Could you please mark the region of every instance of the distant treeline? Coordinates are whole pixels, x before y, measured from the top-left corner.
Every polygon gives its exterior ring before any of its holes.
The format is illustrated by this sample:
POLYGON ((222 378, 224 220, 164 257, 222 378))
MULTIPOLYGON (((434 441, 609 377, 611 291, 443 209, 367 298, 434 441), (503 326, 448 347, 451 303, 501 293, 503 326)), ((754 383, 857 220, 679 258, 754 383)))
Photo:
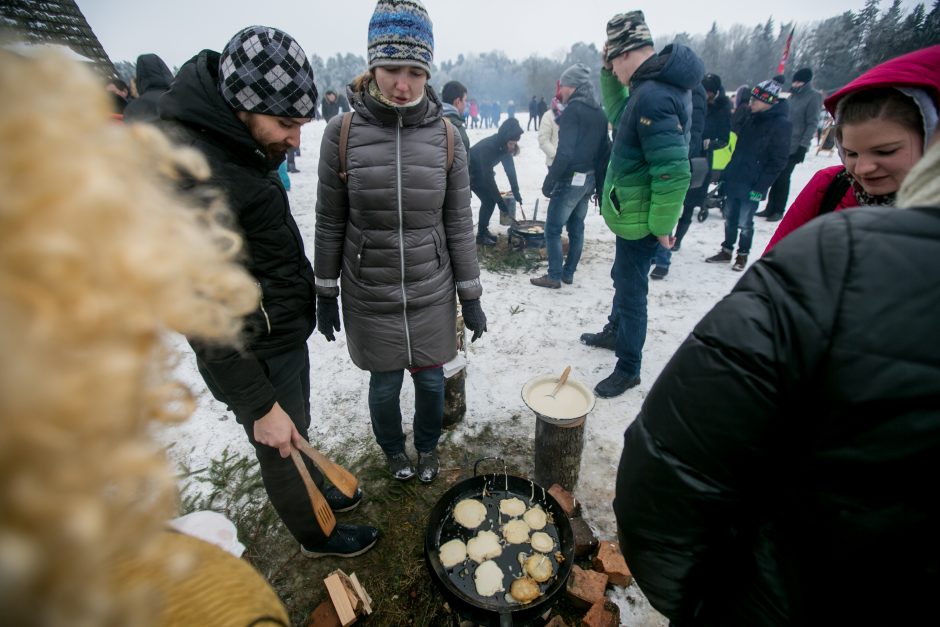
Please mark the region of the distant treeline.
MULTIPOLYGON (((702 57, 707 72, 718 74, 729 91, 742 84, 752 85, 775 76, 788 35, 793 32, 790 56, 785 68, 787 82, 797 68, 813 68, 815 86, 827 92, 837 89, 864 71, 885 60, 913 50, 940 43, 940 0, 934 0, 929 12, 924 4, 917 4, 908 14, 903 11, 900 0, 895 0, 882 12, 880 0, 867 0, 865 7, 809 24, 784 23, 777 25, 772 19, 753 27, 735 25, 723 30, 714 22, 706 34, 663 34, 657 38, 656 47, 661 48, 673 41, 689 45, 702 57)), ((503 52, 462 55, 433 67, 432 85, 439 91, 448 80, 458 80, 468 87, 471 97, 481 101, 498 100, 504 112, 509 101, 514 100, 519 115, 526 114, 528 100, 534 95, 550 99, 554 93, 555 82, 565 68, 581 61, 594 69, 595 87, 599 91, 600 53, 596 44, 574 43, 566 55, 552 58, 533 55, 521 61, 510 60, 503 52)), ((364 56, 347 53, 324 59, 314 54, 311 59, 320 95, 332 88, 342 95, 348 82, 367 68, 364 56)), ((133 62, 116 63, 120 74, 128 81, 134 74, 133 62)))

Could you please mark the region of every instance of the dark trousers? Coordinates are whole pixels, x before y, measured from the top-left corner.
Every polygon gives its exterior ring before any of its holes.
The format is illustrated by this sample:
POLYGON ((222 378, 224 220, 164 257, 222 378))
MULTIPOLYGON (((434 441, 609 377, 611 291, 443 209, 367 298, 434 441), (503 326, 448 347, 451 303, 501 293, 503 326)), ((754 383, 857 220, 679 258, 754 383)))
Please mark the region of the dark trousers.
MULTIPOLYGON (((270 501, 287 528, 297 541, 306 547, 311 548, 324 541, 325 537, 314 516, 311 503, 301 479, 290 457, 282 459, 278 450, 255 441, 253 433, 254 423, 246 421, 235 412, 236 418, 243 426, 253 447, 260 466, 262 480, 270 501)), ((278 402, 294 423, 300 435, 306 439, 310 421, 310 376, 309 356, 306 344, 301 344, 293 350, 260 362, 270 382, 276 389, 278 402)), ((199 369, 212 395, 221 402, 228 404, 226 399, 208 371, 199 363, 199 369)), ((319 489, 323 490, 323 477, 313 464, 305 458, 307 467, 319 489)))
POLYGON ((493 213, 498 203, 496 196, 487 191, 471 188, 474 194, 480 199, 481 203, 479 214, 479 221, 477 229, 478 235, 482 235, 488 232, 488 226, 493 213))
POLYGON ((738 244, 737 255, 748 255, 753 241, 753 220, 759 203, 750 199, 748 188, 728 188, 725 207, 725 239, 721 247, 728 252, 733 252, 736 240, 738 244))
POLYGON ((790 181, 792 173, 799 161, 796 153, 790 155, 786 165, 782 172, 778 176, 769 191, 764 215, 771 216, 782 215, 785 211, 790 189, 790 181))
MULTIPOLYGON (((405 437, 402 427, 402 419, 400 407, 400 394, 403 381, 404 369, 385 372, 371 372, 368 401, 373 430, 377 442, 387 456, 405 452, 405 437)), ((418 370, 412 374, 415 390, 414 436, 415 449, 420 453, 432 452, 436 449, 442 428, 444 408, 444 380, 442 367, 418 370)))
POLYGON ((539 127, 539 119, 537 116, 530 113, 529 121, 528 121, 526 130, 530 130, 530 127, 534 124, 536 132, 539 127))
POLYGON ((615 353, 618 359, 616 368, 631 377, 639 376, 647 329, 647 304, 649 268, 660 244, 658 238, 651 234, 639 240, 628 240, 616 236, 616 247, 614 264, 611 273, 615 290, 613 311, 609 319, 610 324, 616 324, 617 336, 615 353))

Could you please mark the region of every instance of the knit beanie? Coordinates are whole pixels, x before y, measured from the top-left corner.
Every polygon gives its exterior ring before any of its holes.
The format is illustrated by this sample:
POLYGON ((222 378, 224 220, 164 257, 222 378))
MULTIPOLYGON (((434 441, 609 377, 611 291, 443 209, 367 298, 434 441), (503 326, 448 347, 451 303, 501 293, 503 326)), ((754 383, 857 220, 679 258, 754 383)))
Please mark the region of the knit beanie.
POLYGON ((585 84, 589 84, 590 68, 586 65, 582 63, 576 63, 565 70, 562 74, 559 80, 559 85, 564 86, 573 87, 577 88, 585 84))
POLYGON ((368 66, 370 70, 382 66, 415 66, 424 69, 430 78, 434 44, 432 23, 425 8, 419 0, 379 0, 370 21, 368 31, 368 66))
POLYGON ((717 94, 722 91, 722 86, 720 77, 718 75, 709 73, 703 77, 702 82, 703 87, 707 92, 711 92, 717 94))
POLYGON ((638 10, 616 15, 606 25, 607 37, 607 62, 617 57, 636 48, 653 45, 653 40, 648 27, 645 22, 645 17, 643 11, 638 10))
POLYGON ((226 103, 235 110, 282 117, 301 118, 311 117, 314 113, 318 94, 315 86, 313 71, 302 48, 291 36, 277 29, 263 26, 250 26, 237 33, 227 44, 220 57, 219 73, 220 77, 219 90, 226 103))
POLYGON ((792 81, 807 83, 811 82, 813 75, 811 68, 801 68, 795 72, 792 78, 792 81))
POLYGON ((773 105, 777 104, 780 100, 780 84, 773 80, 768 80, 760 83, 751 90, 751 97, 768 104, 773 105))

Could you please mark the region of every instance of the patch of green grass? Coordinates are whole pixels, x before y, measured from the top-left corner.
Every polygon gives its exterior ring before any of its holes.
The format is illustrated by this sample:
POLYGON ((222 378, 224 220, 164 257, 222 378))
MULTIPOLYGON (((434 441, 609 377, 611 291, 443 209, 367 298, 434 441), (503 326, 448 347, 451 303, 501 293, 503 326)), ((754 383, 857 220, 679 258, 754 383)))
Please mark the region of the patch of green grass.
POLYGON ((514 274, 520 270, 526 273, 532 272, 538 268, 542 260, 538 249, 517 249, 510 247, 507 240, 501 237, 496 245, 488 247, 478 246, 480 264, 489 272, 504 274, 514 274))
MULTIPOLYGON (((354 571, 373 600, 373 615, 360 619, 356 624, 383 627, 459 625, 458 617, 445 608, 444 602, 426 568, 423 551, 429 512, 448 488, 473 474, 473 463, 499 450, 510 475, 531 476, 533 472, 533 441, 525 431, 535 428, 514 414, 498 435, 489 424, 472 434, 465 434, 459 443, 450 443, 454 435, 446 431, 439 446, 441 473, 429 486, 415 480, 400 482, 392 479, 386 469, 384 457, 375 445, 345 447, 343 452, 323 451, 356 474, 365 495, 361 506, 354 511, 336 514, 337 522, 374 524, 383 532, 377 547, 363 555, 352 559, 326 558, 308 560, 300 554, 298 545, 278 519, 265 494, 255 458, 234 456, 227 450, 204 469, 183 468, 185 483, 182 513, 202 509, 220 511, 236 523, 240 539, 247 547, 244 557, 271 583, 287 608, 293 624, 304 626, 314 608, 329 597, 321 580, 337 568, 351 575, 354 571), (359 452, 353 459, 346 451, 359 452)), ((582 616, 562 599, 555 608, 573 625, 572 618, 582 616)), ((502 470, 502 463, 487 460, 478 466, 481 474, 502 470)))

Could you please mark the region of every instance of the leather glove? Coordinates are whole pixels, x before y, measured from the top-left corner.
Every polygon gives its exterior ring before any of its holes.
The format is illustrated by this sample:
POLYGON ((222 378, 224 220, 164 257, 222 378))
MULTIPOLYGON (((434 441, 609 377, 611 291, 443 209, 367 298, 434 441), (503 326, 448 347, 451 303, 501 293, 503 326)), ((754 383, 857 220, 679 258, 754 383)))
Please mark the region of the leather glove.
POLYGON ((551 198, 554 185, 547 182, 542 185, 541 193, 544 197, 551 198))
POLYGON ((759 202, 763 200, 763 194, 759 193, 761 192, 751 191, 749 194, 749 199, 753 202, 759 202))
POLYGON ((469 329, 474 332, 471 338, 471 343, 475 342, 487 329, 486 318, 481 306, 479 299, 468 300, 462 301, 462 313, 465 325, 469 329))
POLYGON ((317 296, 317 307, 316 314, 318 331, 329 341, 335 341, 334 331, 340 331, 340 317, 337 297, 333 297, 317 296))
POLYGON ((799 146, 794 154, 795 159, 794 160, 795 163, 802 163, 804 160, 807 152, 807 148, 803 146, 799 146))

